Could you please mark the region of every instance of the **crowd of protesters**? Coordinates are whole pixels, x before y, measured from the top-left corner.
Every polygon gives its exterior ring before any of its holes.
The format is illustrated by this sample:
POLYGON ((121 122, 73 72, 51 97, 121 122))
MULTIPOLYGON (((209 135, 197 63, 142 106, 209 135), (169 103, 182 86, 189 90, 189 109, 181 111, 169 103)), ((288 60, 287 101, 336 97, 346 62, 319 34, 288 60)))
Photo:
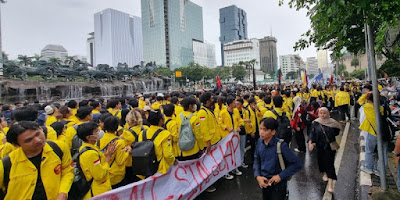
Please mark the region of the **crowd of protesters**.
MULTIPOLYGON (((241 87, 230 90, 219 90, 195 92, 176 92, 152 94, 136 94, 131 97, 125 97, 109 99, 93 99, 78 101, 72 100, 63 104, 52 102, 42 104, 38 102, 12 105, 2 105, 2 114, 0 130, 0 184, 3 199, 68 199, 73 192, 76 176, 75 165, 79 166, 90 188, 80 197, 86 199, 125 185, 147 178, 150 174, 136 173, 135 169, 137 164, 132 156, 136 144, 148 140, 153 141, 157 164, 156 169, 151 172, 165 174, 170 166, 182 161, 196 159, 208 151, 222 139, 233 132, 239 134, 242 165, 222 177, 229 180, 242 175, 241 170, 252 165, 254 169, 254 176, 262 190, 264 199, 283 199, 287 193, 287 180, 302 168, 302 160, 296 155, 306 152, 306 147, 311 151, 317 149, 318 164, 323 180, 328 182, 328 191, 334 193, 333 180, 337 179, 334 165, 336 136, 343 130, 343 125, 329 116, 337 113, 341 122, 350 121, 360 115, 360 129, 365 132, 366 142, 366 163, 360 169, 372 174, 374 169, 374 151, 376 143, 374 107, 370 84, 347 83, 339 85, 313 86, 309 89, 300 84, 262 86, 257 91, 241 87), (189 131, 194 137, 193 144, 188 148, 181 145, 181 136, 189 131), (251 146, 250 153, 246 154, 246 145, 251 146)), ((205 191, 212 192, 217 189, 212 185, 205 191)), ((386 109, 382 108, 382 116, 386 109)))

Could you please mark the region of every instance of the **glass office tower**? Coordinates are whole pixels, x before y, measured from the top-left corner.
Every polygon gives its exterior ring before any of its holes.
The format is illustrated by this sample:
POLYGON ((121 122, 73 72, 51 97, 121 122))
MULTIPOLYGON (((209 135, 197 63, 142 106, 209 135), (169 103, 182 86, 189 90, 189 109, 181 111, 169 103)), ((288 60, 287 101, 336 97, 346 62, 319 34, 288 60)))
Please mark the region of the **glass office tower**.
POLYGON ((143 43, 144 51, 144 58, 145 62, 156 62, 157 65, 167 66, 173 69, 183 66, 187 66, 191 62, 193 62, 193 40, 198 40, 203 41, 203 26, 202 7, 199 6, 188 0, 141 0, 142 12, 143 43))

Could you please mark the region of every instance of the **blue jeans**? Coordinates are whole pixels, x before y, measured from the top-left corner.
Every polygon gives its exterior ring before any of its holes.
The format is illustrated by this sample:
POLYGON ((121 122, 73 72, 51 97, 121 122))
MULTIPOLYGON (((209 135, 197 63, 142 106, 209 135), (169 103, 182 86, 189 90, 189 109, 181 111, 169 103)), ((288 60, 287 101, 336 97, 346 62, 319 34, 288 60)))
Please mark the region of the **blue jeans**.
POLYGON ((371 134, 368 133, 366 137, 365 156, 365 163, 364 167, 372 171, 374 171, 374 151, 376 147, 377 143, 377 138, 371 134))
POLYGON ((398 190, 400 193, 400 161, 397 167, 398 171, 397 173, 398 177, 398 190))
POLYGON ((240 135, 240 146, 241 158, 243 164, 244 162, 245 146, 246 144, 246 135, 240 135))
MULTIPOLYGON (((388 168, 388 143, 390 142, 386 141, 382 141, 383 154, 383 158, 385 169, 386 172, 388 168)), ((379 157, 378 159, 377 164, 377 169, 380 173, 382 170, 382 168, 379 157)))

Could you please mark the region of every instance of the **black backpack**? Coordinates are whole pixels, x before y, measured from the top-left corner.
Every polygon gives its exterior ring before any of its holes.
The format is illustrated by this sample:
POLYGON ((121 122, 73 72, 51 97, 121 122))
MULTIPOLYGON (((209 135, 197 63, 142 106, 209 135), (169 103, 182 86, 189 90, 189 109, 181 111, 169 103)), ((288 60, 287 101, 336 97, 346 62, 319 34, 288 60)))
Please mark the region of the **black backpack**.
MULTIPOLYGON (((92 182, 93 182, 93 178, 89 181, 87 181, 85 176, 80 165, 79 157, 85 152, 89 150, 96 150, 90 147, 84 147, 81 151, 77 152, 73 157, 72 160, 74 164, 74 179, 70 190, 68 194, 68 199, 73 200, 79 200, 83 199, 83 198, 91 188, 92 182)), ((93 193, 91 190, 91 195, 93 198, 93 193)), ((99 158, 100 160, 100 155, 99 158)))
POLYGON ((165 123, 165 125, 164 123, 162 127, 167 130, 167 124, 173 119, 168 119, 165 123))
POLYGON ((143 130, 142 140, 141 142, 137 142, 133 144, 132 149, 132 163, 134 163, 132 166, 132 170, 135 176, 136 175, 142 175, 148 177, 153 175, 157 172, 159 164, 155 151, 154 139, 158 136, 158 134, 164 130, 165 129, 160 129, 156 131, 151 139, 147 139, 146 134, 147 130, 143 130))
MULTIPOLYGON (((139 136, 136 132, 129 128, 128 130, 135 138, 135 142, 138 142, 138 138, 139 136)), ((142 124, 141 128, 141 131, 144 131, 144 126, 142 124)))
POLYGON ((277 134, 276 134, 279 139, 288 139, 292 137, 292 130, 290 125, 290 121, 288 117, 287 117, 285 112, 284 111, 280 117, 277 112, 274 110, 271 111, 277 116, 278 127, 276 131, 277 134))
MULTIPOLYGON (((8 184, 10 180, 9 177, 12 164, 9 156, 5 156, 7 157, 2 158, 3 168, 4 172, 3 185, 5 189, 5 191, 4 191, 0 189, 0 199, 4 199, 5 195, 7 194, 7 190, 8 184)), ((53 150, 56 155, 60 158, 61 162, 62 162, 63 153, 59 146, 55 143, 51 141, 47 141, 47 142, 53 150)))
MULTIPOLYGON (((74 156, 78 152, 80 147, 82 146, 83 142, 78 136, 78 135, 77 132, 74 136, 72 140, 71 151, 71 155, 74 156)), ((74 125, 73 128, 75 129, 76 133, 77 131, 79 125, 74 125)))

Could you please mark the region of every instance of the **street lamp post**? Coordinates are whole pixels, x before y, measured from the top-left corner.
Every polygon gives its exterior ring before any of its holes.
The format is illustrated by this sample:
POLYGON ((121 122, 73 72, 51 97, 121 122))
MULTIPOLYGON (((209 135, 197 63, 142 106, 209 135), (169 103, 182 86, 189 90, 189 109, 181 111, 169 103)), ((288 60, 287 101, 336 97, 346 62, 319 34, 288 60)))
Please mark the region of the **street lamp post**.
MULTIPOLYGON (((0 61, 1 59, 0 66, 0 77, 3 77, 3 60, 2 45, 1 25, 1 5, 2 3, 6 3, 6 0, 0 0, 0 61)), ((1 96, 1 91, 0 93, 0 98, 1 96)))

